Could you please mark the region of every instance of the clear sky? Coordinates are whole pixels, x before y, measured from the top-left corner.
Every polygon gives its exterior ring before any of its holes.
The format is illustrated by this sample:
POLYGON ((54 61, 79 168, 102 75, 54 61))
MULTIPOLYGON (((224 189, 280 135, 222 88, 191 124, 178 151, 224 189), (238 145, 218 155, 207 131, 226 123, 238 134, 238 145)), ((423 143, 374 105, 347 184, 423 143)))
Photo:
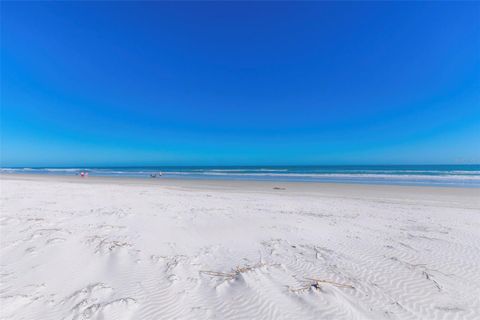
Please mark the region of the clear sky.
POLYGON ((480 163, 480 2, 310 3, 198 3, 109 2, 1 2, 1 161, 3 166, 190 165, 321 164, 381 164, 480 163))

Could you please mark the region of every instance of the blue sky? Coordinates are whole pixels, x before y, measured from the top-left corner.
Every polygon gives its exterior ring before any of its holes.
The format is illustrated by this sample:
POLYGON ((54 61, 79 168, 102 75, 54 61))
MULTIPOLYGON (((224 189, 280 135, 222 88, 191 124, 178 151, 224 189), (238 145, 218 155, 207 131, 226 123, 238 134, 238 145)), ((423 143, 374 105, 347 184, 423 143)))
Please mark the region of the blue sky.
POLYGON ((45 2, 2 2, 1 19, 1 165, 6 166, 184 165, 327 164, 381 164, 480 163, 480 4, 474 2, 320 3, 261 3, 45 2))

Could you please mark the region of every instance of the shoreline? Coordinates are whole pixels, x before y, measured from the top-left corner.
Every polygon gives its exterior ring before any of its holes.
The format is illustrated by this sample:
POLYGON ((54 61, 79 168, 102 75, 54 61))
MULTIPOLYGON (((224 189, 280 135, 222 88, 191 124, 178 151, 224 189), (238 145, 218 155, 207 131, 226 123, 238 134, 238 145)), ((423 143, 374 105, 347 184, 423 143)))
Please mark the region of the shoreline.
POLYGON ((480 165, 407 165, 403 166, 367 165, 352 166, 256 166, 244 167, 240 166, 224 167, 203 166, 141 167, 94 167, 82 169, 78 168, 4 168, 0 169, 0 174, 15 174, 64 175, 68 176, 79 175, 82 170, 88 171, 88 176, 150 179, 152 175, 156 176, 159 172, 163 173, 159 178, 166 179, 246 181, 287 182, 316 183, 351 184, 412 186, 470 188, 480 188, 480 165))
POLYGON ((423 194, 433 193, 440 194, 475 196, 480 196, 480 188, 453 186, 410 185, 388 184, 360 183, 314 182, 247 180, 210 179, 166 178, 149 178, 129 177, 107 176, 90 176, 86 177, 61 175, 50 174, 46 175, 40 174, 20 174, 0 173, 0 181, 5 180, 32 181, 50 181, 86 184, 103 184, 126 185, 154 186, 165 187, 200 189, 204 188, 209 189, 236 190, 269 191, 278 193, 282 191, 295 192, 327 192, 331 193, 354 192, 365 192, 374 193, 419 192, 423 194))

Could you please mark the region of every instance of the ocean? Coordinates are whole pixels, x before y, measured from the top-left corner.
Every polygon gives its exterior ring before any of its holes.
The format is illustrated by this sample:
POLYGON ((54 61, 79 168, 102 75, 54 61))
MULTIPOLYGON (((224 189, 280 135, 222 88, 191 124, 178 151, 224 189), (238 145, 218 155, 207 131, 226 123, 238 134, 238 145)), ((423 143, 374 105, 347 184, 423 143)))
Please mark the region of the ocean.
POLYGON ((480 165, 364 165, 356 166, 350 165, 348 166, 191 166, 121 167, 49 168, 45 167, 25 168, 1 168, 0 172, 7 173, 30 174, 78 175, 81 171, 85 171, 92 176, 104 176, 150 178, 152 174, 162 172, 161 178, 192 179, 216 179, 241 180, 319 182, 352 183, 381 184, 444 186, 467 187, 480 187, 480 165))

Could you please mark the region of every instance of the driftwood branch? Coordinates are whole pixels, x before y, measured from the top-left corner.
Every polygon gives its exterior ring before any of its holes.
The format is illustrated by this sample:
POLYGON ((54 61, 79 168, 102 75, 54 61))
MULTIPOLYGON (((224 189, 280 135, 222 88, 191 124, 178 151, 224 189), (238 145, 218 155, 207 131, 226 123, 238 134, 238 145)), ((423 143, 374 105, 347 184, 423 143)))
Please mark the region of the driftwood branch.
POLYGON ((355 289, 353 285, 347 284, 338 283, 333 281, 321 279, 311 278, 306 278, 304 279, 308 281, 307 282, 304 286, 297 288, 288 288, 293 292, 298 292, 305 291, 311 289, 316 289, 320 290, 322 285, 332 285, 336 287, 344 288, 355 289))

